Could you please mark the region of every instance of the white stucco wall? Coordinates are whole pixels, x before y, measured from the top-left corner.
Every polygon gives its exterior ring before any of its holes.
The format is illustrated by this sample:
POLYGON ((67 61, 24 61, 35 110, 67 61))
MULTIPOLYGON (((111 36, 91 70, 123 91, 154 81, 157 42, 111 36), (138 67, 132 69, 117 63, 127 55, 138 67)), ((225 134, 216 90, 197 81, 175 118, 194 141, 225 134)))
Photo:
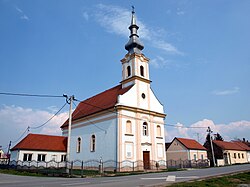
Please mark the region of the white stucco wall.
POLYGON ((191 160, 195 159, 195 156, 193 155, 196 155, 196 160, 201 160, 202 158, 202 154, 203 156, 204 161, 206 158, 207 160, 207 151, 203 150, 189 150, 190 157, 190 161, 191 160))
POLYGON ((10 160, 12 160, 19 161, 17 160, 23 161, 24 154, 32 154, 32 161, 37 161, 38 157, 38 154, 43 154, 47 155, 45 157, 45 161, 47 162, 52 160, 52 158, 55 158, 56 163, 57 162, 61 162, 61 155, 66 155, 66 152, 58 152, 42 151, 26 150, 16 150, 11 152, 11 156, 10 160))
POLYGON ((121 105, 135 107, 142 108, 142 109, 154 111, 163 114, 164 112, 162 104, 160 103, 151 89, 148 84, 141 82, 136 85, 133 86, 129 91, 124 94, 119 96, 118 101, 118 106, 121 105), (146 97, 144 100, 141 96, 142 93, 145 93, 146 97))
MULTIPOLYGON (((106 113, 108 114, 93 118, 89 118, 84 121, 75 123, 72 127, 71 136, 70 160, 74 161, 75 160, 87 161, 92 160, 98 160, 102 159, 104 161, 111 160, 116 161, 116 132, 116 114, 110 113, 106 113), (95 135, 96 143, 96 147, 94 152, 91 152, 91 135, 95 135), (81 150, 78 154, 77 149, 77 140, 79 136, 81 139, 81 150)), ((67 132, 64 132, 65 137, 67 134, 67 132)))

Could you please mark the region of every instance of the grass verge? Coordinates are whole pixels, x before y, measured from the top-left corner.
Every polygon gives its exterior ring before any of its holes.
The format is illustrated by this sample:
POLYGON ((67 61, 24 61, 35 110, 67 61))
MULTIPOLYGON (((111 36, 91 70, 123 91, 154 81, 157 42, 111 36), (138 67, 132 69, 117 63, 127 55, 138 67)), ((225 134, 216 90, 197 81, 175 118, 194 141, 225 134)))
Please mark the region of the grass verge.
POLYGON ((187 182, 177 183, 170 186, 172 187, 231 187, 236 186, 240 184, 250 184, 250 171, 242 173, 229 175, 227 176, 217 177, 209 179, 202 180, 200 181, 187 182))

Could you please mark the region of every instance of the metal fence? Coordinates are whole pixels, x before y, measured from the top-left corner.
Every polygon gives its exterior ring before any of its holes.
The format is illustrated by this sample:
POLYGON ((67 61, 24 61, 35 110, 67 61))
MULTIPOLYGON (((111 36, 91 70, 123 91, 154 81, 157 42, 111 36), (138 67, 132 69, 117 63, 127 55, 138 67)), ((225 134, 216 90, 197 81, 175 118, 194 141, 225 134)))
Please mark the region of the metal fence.
POLYGON ((155 161, 151 160, 151 161, 147 163, 141 160, 137 161, 133 161, 127 160, 121 162, 117 162, 113 160, 104 161, 100 160, 90 160, 86 161, 76 160, 69 162, 61 162, 51 161, 47 162, 43 161, 22 161, 20 160, 16 161, 0 161, 0 168, 4 168, 22 170, 27 170, 35 172, 40 172, 44 171, 47 173, 50 171, 61 173, 66 173, 67 168, 71 173, 69 174, 75 174, 82 175, 87 172, 89 173, 98 174, 108 173, 125 172, 151 171, 158 170, 164 170, 172 168, 192 168, 209 167, 209 160, 169 160, 167 161, 163 160, 159 161, 155 161))

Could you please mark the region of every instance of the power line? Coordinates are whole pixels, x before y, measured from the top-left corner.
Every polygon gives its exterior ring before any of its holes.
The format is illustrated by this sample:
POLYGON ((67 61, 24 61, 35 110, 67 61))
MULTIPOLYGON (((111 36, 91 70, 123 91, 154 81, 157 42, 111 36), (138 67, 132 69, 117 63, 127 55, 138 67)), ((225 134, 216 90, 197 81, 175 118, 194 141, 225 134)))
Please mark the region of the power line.
POLYGON ((14 141, 10 141, 13 143, 15 143, 19 141, 27 131, 28 131, 29 127, 27 127, 24 132, 23 132, 19 138, 14 141))
MULTIPOLYGON (((188 127, 177 125, 173 125, 165 123, 163 124, 166 126, 174 127, 177 128, 192 128, 201 129, 205 129, 208 127, 188 127)), ((127 117, 132 118, 138 120, 142 120, 142 121, 145 119, 138 118, 136 117, 123 114, 119 114, 118 112, 110 110, 107 110, 108 112, 113 113, 118 115, 127 117)), ((97 108, 104 110, 106 109, 103 108, 98 106, 82 101, 75 99, 77 101, 84 104, 97 108)), ((149 122, 151 122, 150 119, 149 122)), ((84 115, 83 112, 82 114, 84 115)))
MULTIPOLYGON (((92 124, 97 128, 105 132, 105 135, 107 131, 98 126, 91 121, 87 118, 85 117, 87 121, 88 121, 92 124)), ((80 113, 84 115, 80 109, 79 108, 80 113)), ((73 104, 77 107, 75 103, 73 101, 73 104)))
POLYGON ((44 123, 38 126, 34 127, 27 127, 30 129, 37 129, 45 125, 55 117, 66 105, 68 103, 65 103, 55 114, 44 123))
POLYGON ((36 97, 51 98, 61 98, 65 96, 61 95, 63 96, 57 95, 49 95, 35 94, 18 93, 3 92, 0 92, 0 95, 14 96, 18 96, 31 97, 36 97))

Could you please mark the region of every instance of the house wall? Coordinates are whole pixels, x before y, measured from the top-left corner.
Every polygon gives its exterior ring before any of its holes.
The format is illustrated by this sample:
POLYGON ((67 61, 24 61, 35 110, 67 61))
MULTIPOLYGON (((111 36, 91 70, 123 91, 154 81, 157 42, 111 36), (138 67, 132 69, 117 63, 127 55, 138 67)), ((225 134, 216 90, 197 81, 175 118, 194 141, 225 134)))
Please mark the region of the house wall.
POLYGON ((189 152, 190 156, 190 160, 191 160, 195 159, 195 155, 196 155, 196 160, 202 160, 202 154, 203 156, 203 160, 207 159, 207 151, 205 150, 190 150, 189 152))
POLYGON ((250 151, 247 151, 247 160, 250 164, 250 151))
POLYGON ((167 160, 190 160, 189 154, 189 150, 178 141, 175 139, 171 144, 167 150, 166 152, 166 156, 167 160))
MULTIPOLYGON (((228 165, 229 164, 245 163, 247 163, 248 162, 247 157, 247 152, 245 151, 229 150, 224 150, 223 153, 224 157, 224 161, 226 159, 225 156, 226 154, 227 156, 228 165), (236 153, 236 157, 235 159, 235 155, 236 153)), ((226 165, 226 162, 225 163, 226 165)))
MULTIPOLYGON (((77 160, 85 161, 94 160, 98 160, 102 159, 104 161, 111 160, 116 161, 116 148, 117 150, 116 141, 116 129, 117 131, 116 125, 117 123, 116 114, 109 112, 101 115, 95 116, 81 121, 75 122, 72 126, 71 134, 70 149, 70 160, 74 161, 77 160), (91 136, 95 134, 95 151, 91 151, 91 136), (80 136, 81 142, 80 152, 77 152, 77 140, 80 136)), ((62 134, 67 137, 67 131, 65 129, 62 134)))
POLYGON ((38 154, 43 154, 47 155, 45 157, 45 161, 48 162, 52 160, 54 157, 56 162, 61 162, 61 155, 66 155, 66 152, 58 152, 42 151, 26 150, 13 150, 15 151, 11 151, 11 156, 10 160, 13 161, 11 160, 19 161, 17 160, 23 161, 24 154, 32 154, 32 161, 39 161, 37 160, 38 158, 38 154))

